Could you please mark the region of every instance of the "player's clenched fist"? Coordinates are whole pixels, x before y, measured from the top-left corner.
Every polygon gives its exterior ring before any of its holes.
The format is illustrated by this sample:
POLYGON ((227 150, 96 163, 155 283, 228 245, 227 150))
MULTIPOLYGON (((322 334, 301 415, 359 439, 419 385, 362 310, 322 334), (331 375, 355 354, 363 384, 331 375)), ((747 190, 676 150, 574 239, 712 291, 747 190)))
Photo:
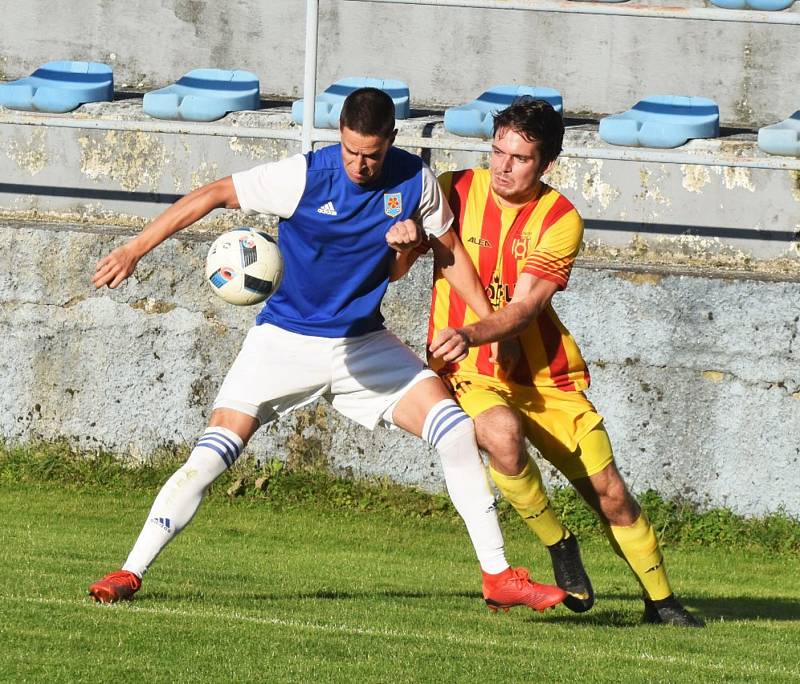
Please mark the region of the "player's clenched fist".
POLYGON ((115 249, 105 257, 98 261, 92 282, 96 289, 106 285, 110 288, 115 288, 128 277, 132 274, 140 258, 129 245, 125 244, 115 249))
POLYGON ((409 250, 419 246, 422 240, 422 231, 415 221, 410 219, 406 219, 393 225, 386 234, 386 240, 388 245, 396 251, 401 252, 409 250))
POLYGON ((429 347, 432 354, 435 358, 440 358, 447 362, 457 362, 463 360, 469 352, 470 342, 464 330, 452 328, 445 328, 439 332, 429 347))

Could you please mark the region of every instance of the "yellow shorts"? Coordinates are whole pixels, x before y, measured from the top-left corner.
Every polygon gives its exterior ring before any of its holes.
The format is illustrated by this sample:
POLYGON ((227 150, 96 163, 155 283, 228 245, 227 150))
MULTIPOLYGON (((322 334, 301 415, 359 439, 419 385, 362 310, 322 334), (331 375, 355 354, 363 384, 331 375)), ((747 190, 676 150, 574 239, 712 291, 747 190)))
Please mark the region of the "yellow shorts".
POLYGON ((614 460, 610 442, 602 424, 603 418, 582 392, 543 387, 535 388, 507 383, 483 375, 463 373, 443 376, 443 380, 465 412, 473 418, 492 407, 505 406, 516 410, 521 418, 526 436, 546 460, 550 462, 569 480, 588 477, 599 472, 614 460), (590 433, 594 433, 585 445, 591 448, 581 448, 581 442, 590 433))

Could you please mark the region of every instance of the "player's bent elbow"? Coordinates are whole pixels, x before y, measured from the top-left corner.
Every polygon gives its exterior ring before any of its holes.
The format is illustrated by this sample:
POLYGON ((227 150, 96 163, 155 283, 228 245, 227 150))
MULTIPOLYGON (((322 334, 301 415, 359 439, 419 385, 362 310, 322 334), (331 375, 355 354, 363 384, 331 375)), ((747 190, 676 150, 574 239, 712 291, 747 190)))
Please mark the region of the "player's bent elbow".
POLYGON ((224 202, 223 206, 228 209, 239 209, 241 208, 231 176, 221 180, 226 181, 224 188, 224 202))
POLYGON ((238 209, 240 207, 232 178, 229 176, 210 183, 199 188, 190 194, 205 202, 210 209, 219 208, 238 209))

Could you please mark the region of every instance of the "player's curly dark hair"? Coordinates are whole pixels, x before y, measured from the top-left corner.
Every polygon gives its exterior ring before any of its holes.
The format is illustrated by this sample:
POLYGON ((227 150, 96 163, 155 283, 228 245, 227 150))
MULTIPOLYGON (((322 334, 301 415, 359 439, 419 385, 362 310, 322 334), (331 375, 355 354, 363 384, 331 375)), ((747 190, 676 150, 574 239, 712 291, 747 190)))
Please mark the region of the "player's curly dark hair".
POLYGON ((494 114, 494 135, 500 129, 509 129, 518 133, 531 142, 538 142, 543 163, 548 164, 556 159, 562 150, 564 127, 562 117, 548 102, 528 96, 517 98, 510 106, 494 114))
POLYGON ((390 96, 380 89, 367 87, 357 89, 348 95, 343 105, 340 117, 340 125, 363 135, 373 135, 388 138, 394 130, 395 124, 395 109, 394 104, 390 96))

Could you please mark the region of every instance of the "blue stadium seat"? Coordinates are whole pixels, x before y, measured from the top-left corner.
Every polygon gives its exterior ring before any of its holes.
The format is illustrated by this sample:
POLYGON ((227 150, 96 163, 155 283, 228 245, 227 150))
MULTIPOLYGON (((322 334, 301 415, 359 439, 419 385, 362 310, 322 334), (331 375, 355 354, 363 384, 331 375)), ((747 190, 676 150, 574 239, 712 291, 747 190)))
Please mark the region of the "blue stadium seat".
POLYGON ((111 67, 101 63, 78 61, 53 61, 44 64, 33 72, 31 76, 0 85, 0 105, 13 109, 54 113, 65 113, 73 110, 82 104, 92 102, 109 101, 113 100, 113 77, 111 67))
POLYGON ((743 9, 773 11, 786 9, 791 6, 795 0, 710 0, 714 5, 728 9, 743 9))
POLYGON ((561 93, 551 88, 509 85, 495 86, 484 92, 476 99, 466 104, 450 108, 445 111, 444 122, 445 129, 454 134, 462 136, 490 138, 493 136, 493 114, 513 103, 516 98, 523 96, 529 96, 549 102, 559 113, 563 113, 563 103, 561 93))
POLYGON ((213 121, 221 118, 230 112, 246 110, 258 110, 260 105, 260 84, 257 76, 251 72, 239 70, 205 69, 194 69, 183 76, 174 84, 145 94, 143 100, 144 111, 154 118, 195 121, 213 121))
MULTIPOLYGON (((394 101, 396 119, 407 119, 410 115, 410 93, 407 84, 398 80, 379 79, 364 77, 349 77, 336 81, 315 98, 315 105, 314 126, 318 128, 338 128, 341 109, 345 98, 356 89, 364 87, 372 87, 385 91, 394 101)), ((295 123, 302 124, 304 116, 304 103, 301 99, 293 103, 292 110, 292 116, 295 123)))
POLYGON ((778 123, 760 128, 758 132, 758 147, 767 153, 788 156, 800 156, 800 109, 790 117, 778 123))
POLYGON ((600 119, 599 134, 604 141, 617 145, 636 146, 658 148, 673 148, 683 145, 691 138, 714 138, 719 136, 719 107, 713 100, 699 97, 671 96, 651 96, 640 101, 632 108, 625 112, 600 119))

